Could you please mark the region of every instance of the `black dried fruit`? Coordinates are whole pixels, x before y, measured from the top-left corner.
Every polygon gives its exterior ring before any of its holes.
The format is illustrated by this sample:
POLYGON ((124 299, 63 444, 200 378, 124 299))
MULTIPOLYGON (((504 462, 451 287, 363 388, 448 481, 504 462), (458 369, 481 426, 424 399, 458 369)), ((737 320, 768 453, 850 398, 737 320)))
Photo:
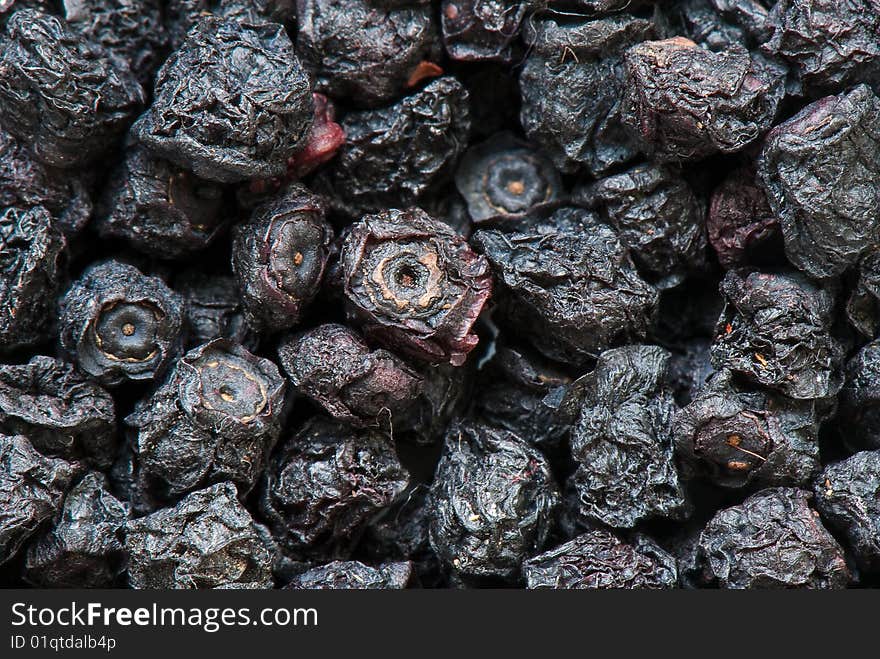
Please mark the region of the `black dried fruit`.
POLYGON ((880 201, 880 187, 874 174, 880 166, 880 99, 864 84, 848 92, 827 97, 807 106, 792 118, 774 128, 767 136, 759 162, 758 173, 773 212, 779 218, 787 255, 792 264, 809 275, 820 278, 836 276, 858 261, 861 254, 880 239, 880 225, 876 221, 875 209, 880 201))
POLYGON ((416 203, 421 196, 450 176, 455 162, 466 146, 470 124, 467 90, 454 78, 447 76, 433 81, 423 89, 388 107, 375 110, 349 113, 341 122, 345 137, 345 143, 319 180, 319 189, 327 188, 331 192, 332 202, 341 212, 357 220, 363 213, 408 206, 416 203))
POLYGON ((600 356, 594 371, 571 386, 580 398, 578 415, 571 429, 570 448, 577 468, 567 484, 573 492, 574 513, 583 523, 599 523, 616 528, 631 528, 645 520, 659 518, 682 520, 690 515, 690 507, 680 482, 673 455, 672 420, 677 408, 667 384, 669 353, 657 346, 635 345, 606 351, 600 356))
POLYGON ((238 281, 241 299, 249 325, 258 330, 273 331, 288 329, 298 324, 304 310, 319 291, 330 252, 333 230, 324 218, 325 208, 323 201, 300 185, 292 185, 276 197, 270 199, 255 209, 249 222, 237 225, 234 232, 232 265, 238 281))
POLYGON ((717 512, 700 535, 699 552, 707 577, 716 580, 720 587, 732 589, 769 589, 792 588, 837 589, 846 587, 851 578, 841 547, 821 523, 818 514, 809 505, 812 496, 808 491, 791 488, 769 488, 751 496, 741 504, 717 512))
POLYGON ((880 451, 865 451, 856 454, 844 460, 828 465, 817 478, 814 487, 815 505, 829 526, 841 532, 861 568, 869 572, 877 572, 880 567, 880 451))
POLYGON ((278 349, 280 362, 297 391, 312 399, 334 418, 359 425, 376 424, 383 420, 393 426, 397 425, 396 415, 406 413, 420 393, 422 381, 418 374, 393 354, 385 350, 371 350, 356 334, 344 326, 336 324, 326 324, 283 341, 278 349))
POLYGON ((130 587, 138 589, 271 588, 273 583, 271 569, 274 552, 265 534, 238 500, 235 487, 230 483, 222 483, 189 494, 176 505, 128 522, 126 526, 126 549, 129 555, 128 582, 130 587))
POLYGON ((357 561, 336 561, 308 570, 294 578, 285 588, 299 590, 346 589, 344 590, 405 589, 412 578, 412 564, 408 562, 398 562, 382 564, 376 567, 372 567, 357 561))
POLYGON ((422 61, 436 59, 439 53, 436 23, 431 6, 407 1, 406 6, 394 7, 367 0, 297 0, 297 53, 314 73, 318 90, 334 98, 347 99, 359 106, 370 107, 385 105, 403 92, 411 76, 422 61))
POLYGON ((756 383, 776 390, 792 398, 803 399, 823 398, 837 394, 843 383, 841 371, 843 348, 831 332, 834 306, 833 290, 819 286, 798 274, 791 274, 729 271, 721 283, 720 289, 726 303, 716 328, 716 335, 712 348, 712 364, 717 369, 726 368, 746 376, 756 383))
POLYGON ((634 158, 638 153, 638 145, 621 124, 621 103, 624 90, 623 51, 630 46, 656 35, 653 21, 623 14, 594 21, 570 22, 566 17, 539 19, 533 18, 525 22, 524 37, 531 50, 519 78, 522 102, 520 121, 527 137, 547 152, 562 172, 572 172, 583 165, 592 175, 599 175, 634 158))
POLYGON ((223 187, 216 183, 201 180, 170 162, 153 156, 142 147, 134 146, 128 150, 124 161, 105 188, 97 210, 96 226, 102 237, 125 239, 137 249, 153 257, 169 259, 185 257, 203 249, 214 239, 228 218, 223 187))
POLYGON ((4 130, 0 129, 0 208, 42 206, 48 210, 59 229, 68 236, 78 233, 88 221, 92 211, 92 201, 84 180, 74 172, 60 170, 43 164, 35 158, 26 145, 4 130))
POLYGON ((143 102, 143 90, 128 68, 118 66, 106 51, 75 33, 59 18, 28 9, 24 9, 13 14, 0 38, 0 125, 16 137, 30 144, 35 156, 44 163, 60 167, 73 167, 97 159, 112 148, 115 141, 126 129, 143 102))
POLYGON ((522 565, 527 589, 663 589, 674 588, 677 583, 676 560, 646 536, 637 536, 632 543, 626 543, 608 531, 598 530, 583 534, 555 548, 528 560, 522 565))
POLYGON ((733 45, 724 51, 716 53, 702 48, 686 38, 677 37, 661 41, 645 42, 627 51, 625 62, 626 82, 622 114, 624 122, 639 136, 645 149, 661 160, 695 160, 717 153, 738 152, 759 138, 772 124, 785 91, 785 68, 750 52, 741 46, 733 45))
POLYGON ((280 23, 293 19, 295 12, 295 0, 166 0, 164 14, 167 29, 174 49, 178 49, 185 39, 189 30, 205 16, 210 14, 231 21, 255 23, 272 22, 280 23))
POLYGON ((26 437, 0 435, 0 565, 10 560, 41 525, 52 517, 61 509, 64 497, 76 473, 76 467, 67 461, 46 457, 36 451, 26 437))
POLYGON ((706 238, 704 205, 681 175, 668 166, 642 165, 626 171, 577 188, 573 193, 573 202, 595 210, 605 222, 616 230, 621 240, 629 249, 636 264, 644 275, 661 289, 677 285, 688 276, 706 269, 706 238))
POLYGON ((441 26, 444 45, 448 56, 454 60, 471 62, 493 61, 508 62, 512 60, 514 53, 514 45, 527 12, 537 4, 534 0, 443 0, 440 9, 441 26))
POLYGON ((181 358, 165 383, 150 397, 142 401, 125 421, 133 430, 133 446, 143 473, 162 484, 163 494, 174 496, 221 481, 233 481, 243 493, 251 489, 261 474, 268 456, 280 434, 285 405, 285 382, 273 362, 255 356, 240 346, 224 339, 218 339, 191 351, 181 358))
POLYGON ((752 486, 809 486, 820 467, 818 434, 821 418, 815 402, 791 399, 756 388, 737 386, 731 373, 725 371, 715 375, 693 401, 675 417, 675 439, 677 452, 689 475, 699 475, 722 487, 737 488, 752 486))
POLYGON ((253 178, 280 176, 285 173, 288 159, 303 145, 311 126, 314 112, 310 80, 293 51, 293 46, 282 26, 275 24, 243 24, 206 17, 193 27, 180 49, 169 58, 158 73, 153 104, 132 128, 133 135, 150 150, 205 179, 223 182, 235 182, 253 178))
POLYGON ((513 580, 518 577, 522 560, 542 549, 553 524, 559 496, 547 462, 541 453, 512 433, 471 422, 462 422, 451 425, 445 440, 444 451, 436 470, 429 500, 431 508, 430 541, 441 562, 465 580, 513 580))
POLYGON ((81 369, 107 386, 114 386, 126 381, 152 379, 161 374, 181 349, 183 314, 183 299, 158 278, 145 275, 132 266, 115 261, 107 261, 90 267, 74 282, 61 301, 60 320, 61 346, 77 363, 81 369))
POLYGON ((838 429, 842 440, 853 450, 870 449, 880 449, 880 341, 876 340, 862 347, 847 363, 845 373, 845 383, 839 394, 840 413, 838 417, 841 425, 838 429))
POLYGON ((0 353, 20 347, 37 344, 48 339, 55 330, 54 313, 55 297, 64 274, 64 252, 67 242, 45 208, 38 206, 27 208, 12 206, 0 209, 0 299, 0 353))
POLYGON ((880 8, 874 0, 778 0, 770 12, 766 22, 771 37, 763 47, 766 52, 785 58, 797 72, 804 85, 814 89, 841 88, 854 83, 866 82, 873 85, 880 81, 880 42, 877 37, 880 26, 880 8))
POLYGON ((362 327, 365 336, 413 358, 434 363, 448 362, 460 366, 479 341, 472 328, 492 290, 492 279, 486 259, 472 251, 467 242, 444 223, 433 219, 417 207, 402 211, 394 210, 366 217, 349 229, 341 249, 339 271, 342 291, 351 317, 362 327))
POLYGON ((386 435, 373 430, 359 431, 343 424, 315 417, 284 442, 270 459, 260 499, 260 509, 279 543, 294 553, 344 554, 356 540, 370 519, 395 502, 407 488, 409 475, 399 462, 393 443, 386 435))
POLYGON ((44 454, 71 460, 84 460, 101 469, 106 469, 112 464, 117 452, 114 401, 108 392, 76 370, 71 364, 45 356, 35 356, 26 364, 0 365, 0 433, 8 435, 25 435, 36 449, 44 454))
POLYGON ((58 518, 48 531, 37 538, 28 549, 24 575, 26 580, 36 586, 46 588, 108 588, 117 585, 117 579, 125 570, 127 558, 123 543, 123 534, 128 515, 127 508, 108 491, 105 475, 91 471, 67 495, 58 518))
POLYGON ((500 315, 503 322, 525 336, 546 356, 561 362, 584 363, 599 352, 615 344, 643 337, 657 303, 657 291, 639 276, 626 249, 615 232, 587 210, 564 207, 547 219, 508 229, 478 230, 471 239, 490 262, 501 284, 499 292, 500 315))
POLYGON ((188 329, 186 347, 190 349, 218 338, 224 338, 241 345, 253 352, 259 343, 257 334, 246 321, 236 279, 230 275, 208 274, 195 269, 184 273, 174 280, 174 289, 184 297, 186 304, 185 316, 188 329))
POLYGON ((502 133, 472 147, 464 154, 455 176, 456 187, 466 202, 471 220, 475 223, 497 220, 519 218, 556 202, 564 193, 560 176, 551 162, 544 156, 529 145, 508 133, 502 133))

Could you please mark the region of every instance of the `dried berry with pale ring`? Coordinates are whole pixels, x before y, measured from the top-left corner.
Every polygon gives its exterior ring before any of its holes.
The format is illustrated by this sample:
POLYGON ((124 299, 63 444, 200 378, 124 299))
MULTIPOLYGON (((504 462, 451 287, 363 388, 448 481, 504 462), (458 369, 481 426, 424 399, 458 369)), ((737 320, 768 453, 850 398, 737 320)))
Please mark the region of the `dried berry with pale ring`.
POLYGON ((11 207, 0 210, 0 294, 0 353, 48 339, 54 330, 54 304, 63 270, 62 255, 66 245, 65 238, 55 225, 46 209, 37 206, 30 208, 11 207))
POLYGON ((238 281, 242 301, 249 324, 257 330, 276 331, 291 328, 299 322, 303 310, 319 291, 330 251, 330 245, 333 235, 332 227, 324 220, 325 207, 322 200, 300 185, 292 185, 284 191, 255 209, 249 222, 237 226, 234 232, 232 265, 238 281))
POLYGON ((456 187, 467 203, 470 216, 474 224, 497 219, 517 218, 552 204, 563 195, 562 181, 552 162, 526 143, 517 139, 511 133, 502 133, 470 148, 462 158, 455 176, 456 187))
POLYGON ((355 333, 341 325, 327 324, 281 342, 278 359, 297 390, 313 399, 335 418, 360 425, 377 423, 383 415, 394 427, 397 414, 405 414, 420 393, 422 381, 418 374, 390 352, 383 350, 372 351, 355 333))
POLYGON ((366 217, 351 227, 345 238, 340 255, 339 276, 350 316, 361 326, 366 336, 416 359, 436 363, 447 361, 456 365, 461 365, 479 340, 472 328, 492 290, 492 279, 486 259, 473 251, 464 239, 445 223, 432 219, 422 209, 412 208, 407 210, 392 210, 366 217))
POLYGON ((183 45, 164 64, 157 77, 153 104, 131 129, 135 137, 150 150, 205 179, 223 182, 237 182, 253 178, 281 176, 286 172, 288 159, 303 146, 313 120, 314 112, 310 80, 293 51, 293 47, 282 25, 268 23, 258 24, 226 22, 207 16, 193 27, 183 45))
POLYGON ((181 350, 184 303, 182 298, 157 277, 146 276, 132 266, 115 261, 108 261, 90 266, 71 287, 61 301, 60 320, 60 340, 62 348, 75 360, 81 369, 105 385, 114 386, 129 380, 148 380, 159 376, 181 350))
POLYGON ((285 382, 274 363, 255 356, 240 346, 224 339, 218 339, 188 352, 179 362, 167 381, 151 396, 138 404, 133 414, 126 418, 126 424, 133 429, 133 445, 144 474, 159 483, 162 494, 173 496, 221 481, 233 481, 244 494, 255 484, 280 433, 282 417, 285 411, 285 382))
POLYGON ((134 146, 128 150, 124 163, 114 172, 98 206, 96 225, 102 237, 126 239, 137 249, 156 258, 180 258, 204 249, 216 236, 227 220, 223 187, 216 183, 203 180, 165 160, 155 157, 142 147, 134 146))
POLYGON ((84 460, 102 469, 109 467, 116 456, 116 419, 113 399, 107 391, 75 369, 73 365, 45 356, 35 356, 26 364, 0 365, 0 433, 12 435, 20 434, 27 436, 36 449, 45 454, 72 460, 84 460))
POLYGON ((13 14, 0 38, 0 125, 18 138, 30 144, 36 157, 46 164, 61 167, 73 167, 96 159, 111 149, 117 139, 126 129, 143 102, 143 90, 128 68, 116 65, 108 53, 74 32, 60 19, 26 8, 13 14))

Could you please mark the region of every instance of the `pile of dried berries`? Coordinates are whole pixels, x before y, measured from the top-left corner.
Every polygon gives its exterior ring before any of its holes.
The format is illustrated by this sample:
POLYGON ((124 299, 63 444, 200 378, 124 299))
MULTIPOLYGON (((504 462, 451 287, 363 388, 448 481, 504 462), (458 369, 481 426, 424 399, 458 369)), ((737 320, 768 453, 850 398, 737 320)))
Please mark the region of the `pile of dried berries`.
POLYGON ((504 0, 0 0, 0 586, 175 588, 840 588, 880 585, 880 18, 875 0, 504 0))

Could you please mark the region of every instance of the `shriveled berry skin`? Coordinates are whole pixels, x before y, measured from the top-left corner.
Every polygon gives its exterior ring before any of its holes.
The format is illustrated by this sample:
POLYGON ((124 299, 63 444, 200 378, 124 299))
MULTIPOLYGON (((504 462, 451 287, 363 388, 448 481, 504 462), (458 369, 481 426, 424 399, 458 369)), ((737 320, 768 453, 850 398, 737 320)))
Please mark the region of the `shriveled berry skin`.
POLYGON ((816 479, 814 486, 815 504, 827 524, 842 533, 861 570, 874 573, 880 570, 880 451, 863 451, 839 462, 828 465, 816 479))
POLYGON ((348 590, 405 589, 412 577, 412 564, 408 562, 398 562, 386 563, 373 567, 357 561, 336 561, 308 570, 294 578, 285 588, 295 590, 309 590, 342 589, 348 590))
POLYGON ((816 399, 836 395, 843 383, 842 373, 843 347, 831 333, 834 305, 833 291, 812 282, 799 274, 791 274, 729 271, 721 282, 720 290, 725 299, 725 306, 719 319, 712 349, 712 364, 717 369, 727 368, 746 377, 756 383, 797 399, 816 399))
POLYGON ((270 23, 256 24, 228 22, 207 16, 193 27, 183 45, 166 62, 157 75, 153 104, 132 128, 134 136, 156 155, 172 161, 202 178, 222 182, 236 182, 248 179, 284 175, 289 158, 304 144, 313 120, 311 81, 296 57, 290 40, 282 26, 270 23))
POLYGON ((280 545, 297 554, 336 557, 347 553, 372 517, 394 503, 406 489, 409 482, 409 474, 400 464, 392 441, 382 433, 371 431, 357 431, 346 425, 316 416, 281 445, 270 459, 260 497, 260 510, 280 545))
POLYGON ((160 62, 168 40, 162 21, 162 0, 62 0, 61 6, 64 17, 71 29, 81 34, 87 39, 103 47, 120 68, 129 68, 145 89, 149 89, 152 76, 160 62))
POLYGON ((386 6, 369 0, 297 0, 297 52, 315 76, 317 89, 333 98, 349 100, 359 107, 376 107, 384 105, 403 93, 409 79, 422 60, 438 60, 439 48, 436 21, 431 7, 413 2, 399 7, 386 6))
POLYGON ((28 9, 13 13, 0 40, 0 125, 16 137, 32 145, 34 156, 46 164, 61 167, 74 167, 96 159, 109 151, 115 141, 128 127, 144 100, 143 90, 128 68, 117 66, 106 51, 75 33, 59 18, 28 9))
POLYGON ((598 20, 573 23, 552 18, 544 20, 535 18, 525 22, 524 39, 531 49, 519 78, 522 103, 520 121, 527 137, 549 154, 560 171, 570 173, 583 166, 594 176, 634 159, 638 152, 638 144, 621 124, 621 102, 624 89, 623 51, 630 46, 656 35, 653 21, 623 14, 598 20))
POLYGON ((759 56, 752 55, 742 46, 733 46, 722 52, 714 53, 681 36, 663 41, 645 42, 627 51, 625 60, 626 80, 622 114, 624 122, 639 136, 645 149, 661 160, 697 160, 716 153, 735 153, 756 140, 772 125, 785 92, 785 68, 759 56))
POLYGON ((82 178, 74 172, 64 171, 45 165, 36 159, 24 142, 18 140, 4 130, 0 129, 0 207, 22 207, 43 206, 50 213, 58 228, 67 236, 75 235, 85 226, 91 214, 93 205, 89 192, 82 178))
POLYGON ((36 344, 49 338, 54 330, 54 303, 64 271, 63 255, 67 242, 45 208, 38 206, 28 208, 11 206, 0 211, 0 297, 0 352, 36 344))
POLYGON ((307 396, 317 403, 334 418, 358 425, 374 425, 383 420, 395 427, 397 414, 405 414, 421 391, 422 380, 418 374, 393 354, 384 350, 371 350, 356 334, 344 326, 336 324, 326 324, 282 341, 278 351, 280 362, 297 391, 307 396))
POLYGON ((452 60, 475 62, 491 61, 510 62, 513 58, 515 51, 514 46, 519 35, 522 22, 526 15, 537 3, 532 0, 519 1, 511 0, 443 0, 440 9, 440 13, 443 42, 447 53, 452 60))
POLYGON ((366 217, 350 228, 341 247, 338 277, 349 315, 362 329, 366 337, 420 361, 461 365, 480 340, 471 329, 492 291, 492 279, 486 259, 474 252, 463 238, 445 223, 433 219, 419 208, 392 210, 366 217))
POLYGON ((753 47, 763 43, 769 35, 767 24, 768 12, 766 5, 770 3, 759 0, 685 0, 675 3, 670 3, 670 7, 673 29, 701 45, 715 51, 722 51, 736 44, 753 47))
POLYGON ((709 242, 713 247, 721 265, 727 269, 750 263, 756 251, 780 235, 779 219, 771 209, 764 190, 757 182, 753 168, 741 168, 734 171, 712 192, 706 222, 709 242))
POLYGON ((247 321, 253 328, 264 331, 276 331, 290 328, 298 324, 304 310, 319 291, 329 256, 333 230, 324 218, 325 208, 323 200, 302 186, 294 184, 256 208, 253 212, 250 221, 236 226, 233 237, 232 263, 247 321))
POLYGON ((809 505, 812 496, 808 491, 794 488, 769 488, 749 497, 742 504, 718 511, 700 535, 699 554, 707 578, 727 589, 778 589, 785 588, 838 589, 846 587, 851 578, 841 547, 821 523, 819 516, 809 505))
POLYGON ((232 276, 208 274, 195 270, 191 270, 174 279, 174 289, 185 298, 187 332, 186 349, 190 349, 219 338, 225 338, 254 352, 259 343, 259 336, 249 325, 245 319, 236 279, 232 276))
POLYGON ((876 221, 876 209, 880 201, 880 186, 875 175, 880 163, 880 99, 866 85, 860 85, 847 92, 827 97, 808 105, 793 117, 777 126, 767 135, 758 165, 758 173, 772 210, 779 217, 787 256, 793 265, 811 276, 820 278, 836 276, 858 261, 860 256, 880 239, 880 225, 876 221))
POLYGON ((167 0, 163 14, 173 50, 179 48, 185 39, 189 31, 200 19, 209 14, 231 21, 255 23, 272 22, 282 23, 293 19, 295 11, 295 0, 167 0))
POLYGON ((822 419, 813 401, 794 400, 759 389, 737 385, 730 371, 723 371, 714 376, 689 404, 676 415, 674 427, 676 450, 683 466, 683 472, 690 477, 702 477, 719 486, 730 488, 781 486, 809 486, 820 468, 819 455, 819 426, 822 419))
POLYGON ((106 390, 77 371, 73 365, 45 356, 35 356, 26 364, 0 365, 0 433, 8 435, 25 435, 37 450, 46 455, 61 457, 68 460, 84 460, 101 469, 109 468, 116 455, 116 420, 113 398, 106 390))
POLYGON ((223 187, 215 182, 203 181, 168 161, 155 157, 141 146, 133 146, 127 151, 124 163, 113 173, 111 181, 105 188, 97 209, 96 225, 101 237, 124 239, 141 252, 162 259, 181 258, 202 250, 212 241, 228 219, 223 187))
POLYGON ((462 579, 476 581, 498 579, 507 582, 517 580, 523 559, 541 550, 553 525, 559 494, 546 460, 540 452, 512 433, 469 421, 452 424, 446 436, 444 450, 436 470, 429 499, 431 511, 430 541, 441 562, 462 579))
POLYGON ((35 586, 46 588, 107 588, 117 585, 118 577, 124 572, 127 559, 123 544, 123 532, 128 516, 128 509, 109 492, 106 477, 98 472, 89 472, 67 495, 57 521, 44 533, 35 539, 28 549, 24 575, 25 579, 35 586))
POLYGON ((862 256, 858 265, 858 275, 847 300, 845 309, 847 318, 852 327, 864 336, 870 339, 880 334, 880 246, 871 246, 862 256))
POLYGON ((527 589, 665 589, 677 587, 677 569, 675 559, 646 536, 638 535, 632 543, 624 542, 609 531, 595 530, 584 534, 524 562, 523 569, 527 589))
POLYGON ((599 352, 614 345, 643 337, 657 304, 657 290, 640 277, 632 262, 628 251, 612 228, 599 222, 594 214, 584 209, 562 208, 545 219, 494 230, 480 229, 473 235, 472 242, 489 260, 499 281, 499 311, 503 321, 529 340, 543 355, 561 362, 585 363, 599 352))
POLYGON ((706 253, 705 208, 692 189, 680 174, 669 166, 641 165, 623 172, 579 187, 573 193, 573 202, 595 210, 617 233, 629 249, 636 264, 647 279, 662 289, 674 286, 682 282, 686 276, 706 269, 706 253))
POLYGON ((567 484, 573 492, 575 515, 586 523, 599 523, 615 528, 631 528, 644 520, 661 518, 683 520, 690 515, 691 507, 685 496, 674 461, 672 434, 672 421, 676 408, 667 381, 669 352, 656 346, 634 345, 603 352, 594 371, 571 386, 580 390, 579 412, 571 429, 570 448, 577 468, 567 484))
POLYGON ((230 483, 221 483, 187 495, 176 505, 130 521, 126 525, 126 549, 129 555, 128 582, 131 588, 142 589, 271 588, 273 584, 271 570, 273 550, 263 530, 258 527, 249 513, 237 499, 235 486, 230 483))
POLYGON ((107 386, 115 386, 127 381, 149 380, 158 377, 180 352, 182 341, 184 304, 182 298, 157 277, 147 276, 132 266, 115 261, 107 261, 90 266, 71 286, 60 302, 60 341, 62 349, 75 360, 79 368, 107 386))
POLYGON ((36 451, 26 437, 0 435, 0 565, 10 560, 41 525, 52 517, 61 509, 64 497, 77 473, 77 466, 61 459, 45 457, 36 451))
POLYGON ((280 434, 285 404, 286 384, 273 362, 255 356, 240 346, 224 339, 219 339, 192 350, 182 357, 168 379, 153 395, 139 403, 125 422, 132 430, 132 444, 143 472, 159 483, 162 495, 173 496, 222 481, 234 482, 243 494, 252 488, 261 474, 269 454, 280 434))
POLYGON ((551 162, 527 143, 518 139, 510 133, 500 133, 468 149, 461 161, 455 175, 455 183, 459 193, 465 198, 471 220, 476 223, 517 218, 551 205, 562 197, 564 192, 560 176, 551 162))
POLYGON ((423 89, 390 106, 375 110, 349 113, 341 122, 346 139, 337 156, 329 165, 317 184, 320 191, 327 189, 337 210, 355 219, 366 213, 416 204, 421 196, 450 176, 455 162, 466 146, 470 125, 467 91, 454 77, 446 76, 433 81, 423 89))
POLYGON ((849 84, 865 82, 873 85, 880 81, 880 43, 876 37, 880 28, 880 5, 874 0, 779 0, 770 12, 767 21, 770 37, 762 49, 775 56, 779 56, 791 63, 804 85, 812 89, 843 88, 849 84))

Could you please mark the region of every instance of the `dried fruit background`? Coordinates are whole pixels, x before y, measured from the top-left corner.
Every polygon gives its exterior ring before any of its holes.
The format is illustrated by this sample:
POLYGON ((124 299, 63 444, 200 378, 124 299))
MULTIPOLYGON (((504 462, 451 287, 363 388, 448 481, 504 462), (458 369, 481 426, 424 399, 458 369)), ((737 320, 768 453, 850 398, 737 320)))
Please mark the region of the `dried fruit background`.
POLYGON ((175 588, 835 588, 880 587, 880 1, 863 0, 0 0, 0 586, 175 588))

